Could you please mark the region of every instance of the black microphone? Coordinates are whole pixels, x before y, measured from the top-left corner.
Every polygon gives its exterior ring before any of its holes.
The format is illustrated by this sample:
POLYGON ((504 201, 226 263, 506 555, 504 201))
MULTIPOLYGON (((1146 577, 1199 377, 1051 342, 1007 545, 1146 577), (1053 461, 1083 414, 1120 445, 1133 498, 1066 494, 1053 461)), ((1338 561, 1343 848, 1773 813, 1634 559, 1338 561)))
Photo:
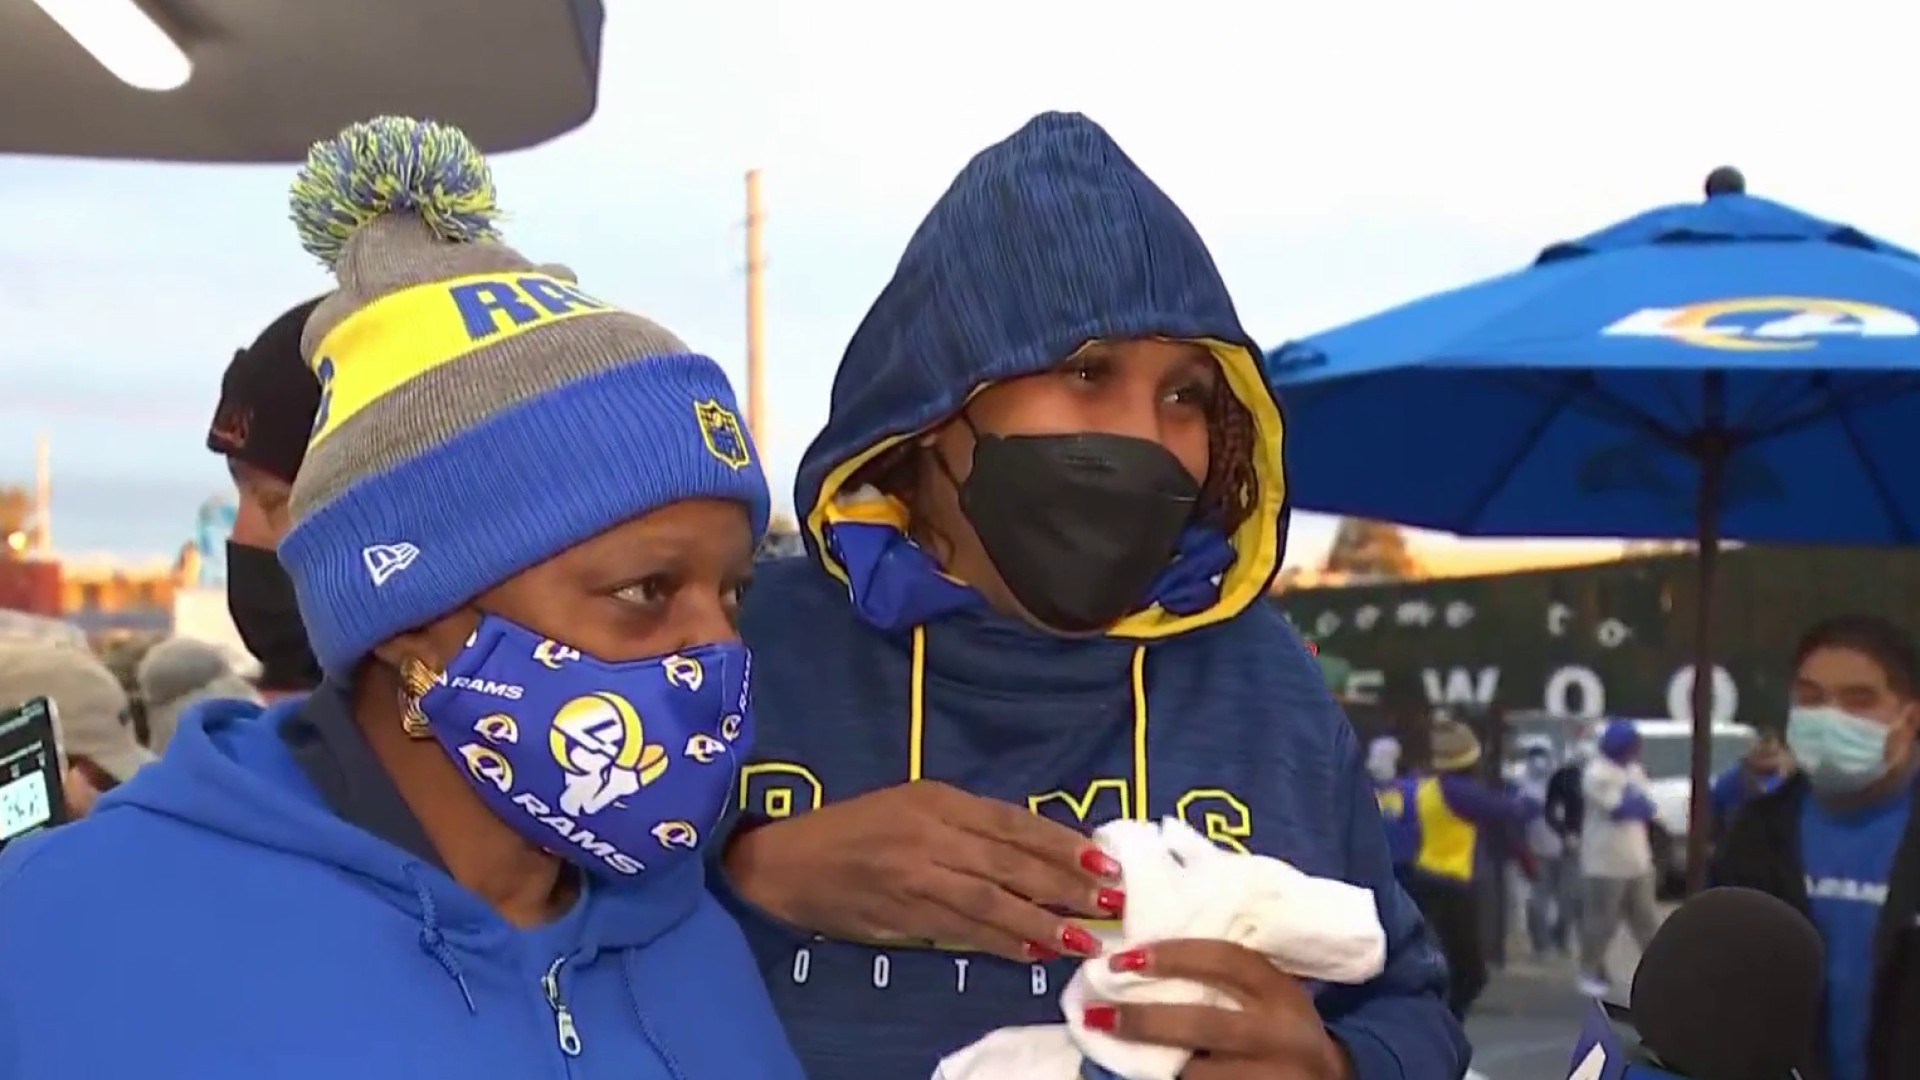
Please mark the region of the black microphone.
POLYGON ((1787 1080, 1807 1074, 1815 1051, 1825 980, 1825 948, 1814 926, 1793 907, 1765 893, 1745 888, 1714 888, 1691 897, 1666 920, 1649 943, 1632 980, 1629 1014, 1645 1048, 1658 1057, 1662 1068, 1694 1080, 1787 1080))

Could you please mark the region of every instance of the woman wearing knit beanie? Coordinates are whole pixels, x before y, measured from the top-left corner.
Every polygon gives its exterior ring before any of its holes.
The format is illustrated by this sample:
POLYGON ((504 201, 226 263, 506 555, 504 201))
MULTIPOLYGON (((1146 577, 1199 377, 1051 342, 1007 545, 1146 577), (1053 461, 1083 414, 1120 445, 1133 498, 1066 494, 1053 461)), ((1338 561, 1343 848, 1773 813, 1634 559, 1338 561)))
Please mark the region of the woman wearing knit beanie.
POLYGON ((279 548, 326 682, 310 697, 273 706, 210 702, 183 723, 162 762, 123 787, 86 821, 9 847, 0 866, 0 1074, 12 1080, 88 1080, 127 1076, 392 1078, 565 1076, 673 1080, 787 1080, 801 1076, 737 928, 704 890, 701 851, 731 805, 753 734, 747 655, 734 630, 735 609, 769 510, 765 481, 721 369, 651 321, 613 308, 499 243, 490 171, 463 134, 435 124, 383 117, 316 146, 294 187, 293 214, 304 244, 340 282, 306 322, 302 347, 323 388, 311 442, 291 493, 292 528, 279 548), (149 917, 123 918, 134 894, 149 917))

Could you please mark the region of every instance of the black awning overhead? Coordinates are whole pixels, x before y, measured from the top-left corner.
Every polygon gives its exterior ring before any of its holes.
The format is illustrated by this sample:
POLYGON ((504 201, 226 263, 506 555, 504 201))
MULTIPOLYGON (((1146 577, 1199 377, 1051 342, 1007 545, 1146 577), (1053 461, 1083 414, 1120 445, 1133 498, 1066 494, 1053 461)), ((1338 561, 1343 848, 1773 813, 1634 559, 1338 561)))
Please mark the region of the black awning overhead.
POLYGON ((279 163, 303 160, 309 145, 358 120, 387 113, 433 119, 461 127, 488 153, 519 149, 551 139, 584 123, 595 109, 603 10, 600 0, 0 0, 0 153, 221 163, 279 163))

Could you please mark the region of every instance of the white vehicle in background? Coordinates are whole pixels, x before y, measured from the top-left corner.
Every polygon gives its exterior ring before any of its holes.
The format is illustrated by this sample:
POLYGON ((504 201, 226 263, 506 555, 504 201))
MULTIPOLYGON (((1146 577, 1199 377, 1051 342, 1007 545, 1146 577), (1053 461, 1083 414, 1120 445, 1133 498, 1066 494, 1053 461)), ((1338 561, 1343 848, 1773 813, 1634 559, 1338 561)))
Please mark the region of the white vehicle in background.
MULTIPOLYGON (((1642 760, 1653 789, 1648 795, 1656 807, 1658 822, 1675 838, 1683 840, 1688 830, 1691 782, 1690 776, 1693 733, 1690 721, 1662 719, 1634 721, 1642 737, 1642 760)), ((1715 725, 1711 732, 1710 780, 1739 762, 1758 740, 1753 729, 1737 724, 1715 725)))

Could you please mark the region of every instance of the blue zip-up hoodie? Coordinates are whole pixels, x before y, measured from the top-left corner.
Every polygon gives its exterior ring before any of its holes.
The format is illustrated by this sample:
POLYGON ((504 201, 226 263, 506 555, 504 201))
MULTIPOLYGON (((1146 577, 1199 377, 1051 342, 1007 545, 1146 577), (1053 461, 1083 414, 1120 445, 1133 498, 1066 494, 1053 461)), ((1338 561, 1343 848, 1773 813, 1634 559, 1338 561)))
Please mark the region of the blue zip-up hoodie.
MULTIPOLYGON (((1360 1080, 1458 1080, 1469 1051, 1443 1000, 1444 972, 1418 913, 1396 885, 1375 799, 1353 731, 1329 696, 1317 665, 1264 596, 1280 560, 1285 517, 1280 412, 1209 254, 1184 216, 1095 124, 1080 116, 1047 114, 973 159, 915 234, 896 272, 854 337, 836 377, 828 422, 800 465, 796 494, 809 556, 764 563, 743 611, 742 633, 754 650, 759 760, 743 774, 742 809, 776 818, 924 777, 1013 802, 1089 830, 1111 818, 1181 816, 1228 849, 1278 855, 1304 870, 1373 888, 1391 945, 1386 972, 1366 986, 1319 988, 1320 1013, 1351 1052, 1360 1080), (840 531, 903 529, 899 504, 854 491, 861 467, 889 448, 951 417, 978 386, 1052 369, 1088 342, 1147 337, 1204 344, 1257 427, 1258 508, 1230 539, 1226 569, 1203 603, 1167 594, 1094 641, 1052 638, 953 595, 972 591, 941 578, 932 601, 898 562, 925 559, 914 549, 840 531)), ((1073 962, 1025 965, 978 954, 818 940, 731 897, 811 1080, 923 1080, 941 1058, 1000 1026, 1059 1021, 1058 998, 1073 962)))
POLYGON ((186 719, 164 758, 107 797, 87 819, 11 846, 0 859, 0 1076, 12 1080, 303 1080, 419 1080, 431 1077, 550 1077, 556 1080, 800 1080, 735 922, 709 898, 697 859, 662 879, 587 889, 574 911, 550 926, 521 932, 438 868, 334 816, 294 759, 278 729, 303 706, 297 700, 266 711, 238 702, 213 702, 186 719))

